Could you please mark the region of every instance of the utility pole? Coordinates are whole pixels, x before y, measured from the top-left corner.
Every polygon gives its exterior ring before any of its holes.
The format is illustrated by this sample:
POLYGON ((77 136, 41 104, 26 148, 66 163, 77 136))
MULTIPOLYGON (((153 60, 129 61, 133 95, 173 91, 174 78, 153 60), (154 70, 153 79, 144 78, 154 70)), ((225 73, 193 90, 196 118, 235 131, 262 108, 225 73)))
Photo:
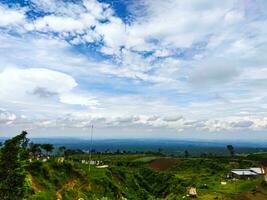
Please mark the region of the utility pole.
POLYGON ((91 125, 91 137, 90 141, 89 156, 89 172, 90 174, 91 167, 92 153, 92 146, 93 132, 93 125, 91 125))

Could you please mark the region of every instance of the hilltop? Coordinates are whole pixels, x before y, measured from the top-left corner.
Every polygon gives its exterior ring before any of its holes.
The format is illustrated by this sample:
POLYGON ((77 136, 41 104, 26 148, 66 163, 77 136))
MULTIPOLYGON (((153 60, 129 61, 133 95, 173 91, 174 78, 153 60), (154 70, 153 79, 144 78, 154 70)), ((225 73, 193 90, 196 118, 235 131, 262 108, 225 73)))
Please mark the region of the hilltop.
POLYGON ((50 144, 38 144, 30 143, 26 137, 27 131, 19 135, 6 141, 1 148, 0 171, 0 195, 3 200, 19 199, 40 200, 100 200, 133 199, 131 200, 156 199, 161 200, 191 199, 193 194, 188 191, 194 191, 196 198, 202 200, 220 199, 229 200, 263 200, 267 198, 267 185, 265 179, 266 174, 258 174, 249 170, 255 168, 263 167, 266 168, 266 152, 243 155, 234 154, 234 149, 230 144, 228 148, 231 152, 231 156, 216 156, 208 154, 204 154, 201 156, 191 156, 188 151, 184 151, 184 156, 166 155, 159 150, 155 152, 151 151, 140 153, 123 151, 107 152, 102 152, 92 151, 91 153, 85 152, 79 149, 74 150, 61 147, 54 149, 54 146, 50 144), (253 175, 233 174, 232 169, 243 169, 248 171, 253 175))
POLYGON ((28 199, 62 199, 66 200, 79 199, 173 199, 191 199, 187 196, 189 187, 197 187, 198 199, 208 200, 209 199, 233 199, 237 200, 252 199, 262 200, 267 198, 267 187, 262 177, 249 180, 238 180, 226 179, 226 176, 234 165, 240 168, 246 168, 259 165, 258 161, 249 160, 222 158, 174 158, 143 154, 129 154, 121 155, 94 155, 92 160, 100 160, 109 166, 106 168, 98 168, 95 166, 91 166, 91 172, 88 168, 88 164, 82 164, 81 160, 88 159, 88 155, 75 155, 70 157, 63 163, 58 163, 55 158, 46 162, 38 161, 31 163, 28 169, 32 187, 32 193, 28 199), (221 184, 222 181, 226 182, 226 186, 221 184))

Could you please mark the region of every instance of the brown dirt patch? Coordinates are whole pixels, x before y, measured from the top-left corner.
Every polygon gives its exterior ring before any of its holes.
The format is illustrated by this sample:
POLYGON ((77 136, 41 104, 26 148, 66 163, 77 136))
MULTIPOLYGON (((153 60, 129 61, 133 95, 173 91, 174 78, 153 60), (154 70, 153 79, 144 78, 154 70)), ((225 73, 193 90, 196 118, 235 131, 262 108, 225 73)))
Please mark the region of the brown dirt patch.
POLYGON ((61 200, 63 199, 61 193, 66 190, 66 191, 70 189, 73 189, 76 184, 77 181, 72 179, 73 180, 71 180, 64 185, 56 192, 57 200, 61 200))
POLYGON ((161 158, 157 159, 153 161, 149 164, 150 167, 156 170, 163 171, 167 170, 171 168, 177 164, 177 160, 173 158, 161 158))

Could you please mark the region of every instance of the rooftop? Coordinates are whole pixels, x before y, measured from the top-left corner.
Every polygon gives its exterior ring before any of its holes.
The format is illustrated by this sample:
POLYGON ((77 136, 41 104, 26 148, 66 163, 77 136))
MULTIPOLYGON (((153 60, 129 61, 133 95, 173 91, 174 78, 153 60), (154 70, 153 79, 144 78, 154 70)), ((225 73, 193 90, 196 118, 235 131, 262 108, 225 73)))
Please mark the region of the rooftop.
POLYGON ((231 172, 238 175, 243 176, 241 175, 246 176, 255 176, 259 174, 254 171, 250 169, 233 169, 231 172))

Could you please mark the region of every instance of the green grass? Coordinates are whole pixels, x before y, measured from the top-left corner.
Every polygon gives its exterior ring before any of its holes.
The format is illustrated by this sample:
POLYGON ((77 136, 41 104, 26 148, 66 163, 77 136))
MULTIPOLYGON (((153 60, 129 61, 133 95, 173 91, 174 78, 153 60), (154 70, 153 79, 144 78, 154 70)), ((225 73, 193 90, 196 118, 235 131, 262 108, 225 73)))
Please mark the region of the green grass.
POLYGON ((124 155, 103 155, 103 157, 97 155, 93 155, 93 159, 105 161, 109 164, 108 168, 99 169, 92 165, 89 173, 89 167, 85 164, 81 164, 80 159, 86 159, 85 155, 79 155, 67 161, 63 165, 52 160, 48 162, 44 163, 38 161, 31 163, 28 169, 32 182, 32 192, 27 199, 34 200, 45 200, 56 199, 59 192, 64 200, 69 200, 81 198, 88 199, 99 199, 106 198, 110 200, 121 199, 124 197, 128 199, 163 199, 168 198, 168 200, 181 199, 186 195, 189 187, 196 187, 199 195, 198 199, 208 200, 217 197, 227 199, 233 199, 244 193, 254 190, 256 187, 262 191, 260 195, 267 197, 267 191, 266 186, 262 186, 262 179, 229 181, 224 178, 231 168, 231 163, 236 162, 239 166, 246 167, 259 164, 255 161, 238 159, 233 160, 230 158, 183 158, 177 159, 176 166, 166 171, 160 172, 149 168, 148 163, 158 158, 157 156, 142 154, 124 155), (221 185, 221 181, 227 181, 227 185, 221 185))
POLYGON ((144 157, 138 158, 132 161, 133 162, 150 163, 148 162, 150 162, 158 158, 159 157, 153 156, 147 156, 149 157, 144 157))
POLYGON ((266 160, 267 158, 267 152, 258 152, 256 153, 250 154, 246 157, 250 159, 261 160, 266 160))

